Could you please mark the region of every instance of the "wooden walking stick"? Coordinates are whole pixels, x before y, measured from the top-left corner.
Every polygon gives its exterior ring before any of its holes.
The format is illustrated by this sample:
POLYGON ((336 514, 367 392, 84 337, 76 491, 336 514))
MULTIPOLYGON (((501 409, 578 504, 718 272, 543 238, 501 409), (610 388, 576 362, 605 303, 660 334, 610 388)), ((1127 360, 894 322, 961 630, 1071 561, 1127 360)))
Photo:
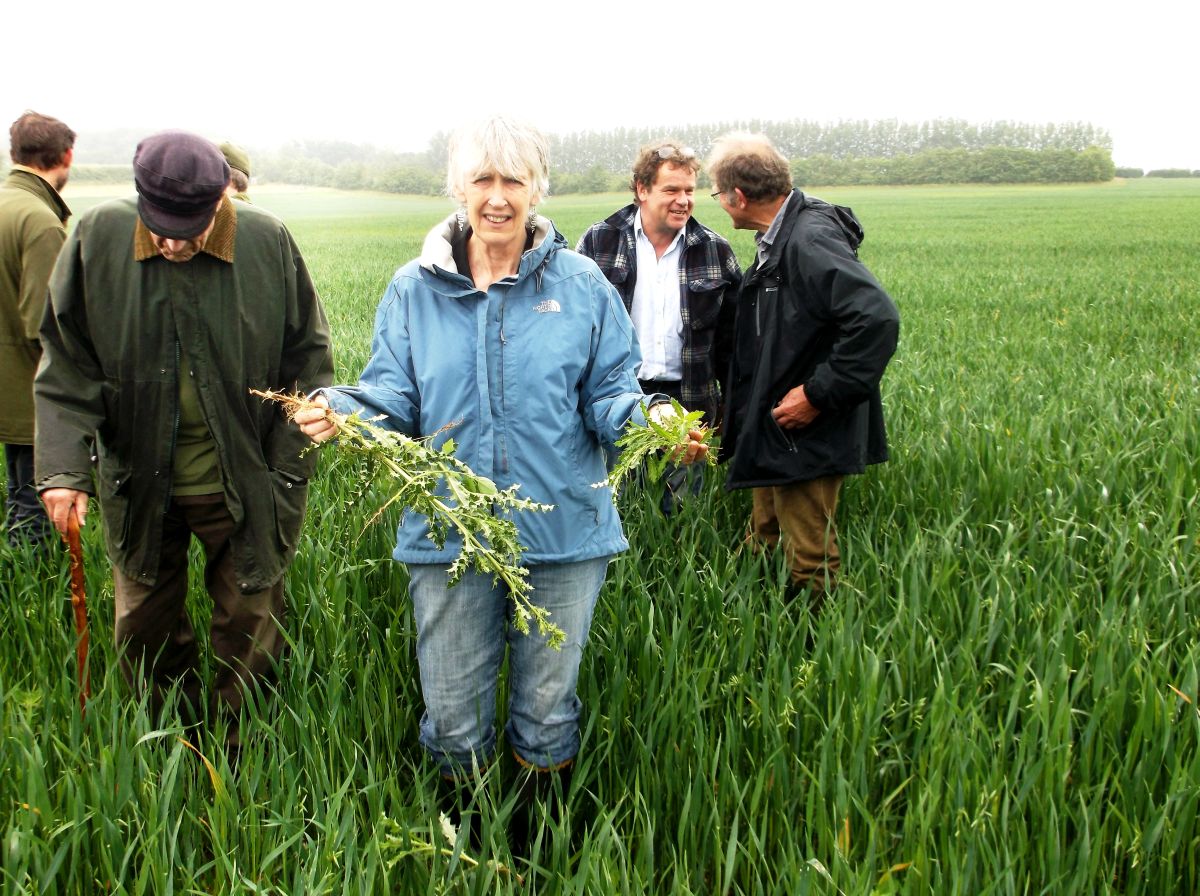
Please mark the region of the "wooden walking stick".
POLYGON ((68 530, 67 539, 70 556, 71 599, 77 638, 76 653, 81 712, 85 711, 86 700, 90 697, 90 678, 88 670, 88 653, 89 641, 83 556, 78 517, 73 507, 68 513, 68 530))

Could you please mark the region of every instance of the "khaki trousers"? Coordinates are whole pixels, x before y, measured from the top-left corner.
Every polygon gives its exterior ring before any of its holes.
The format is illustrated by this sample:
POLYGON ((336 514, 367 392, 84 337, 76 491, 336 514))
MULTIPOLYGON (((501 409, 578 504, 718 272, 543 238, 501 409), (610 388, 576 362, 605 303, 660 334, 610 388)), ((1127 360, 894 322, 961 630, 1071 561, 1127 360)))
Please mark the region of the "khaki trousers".
POLYGON ((169 686, 178 682, 191 710, 198 713, 201 688, 198 670, 199 651, 185 605, 188 592, 188 548, 193 534, 205 551, 204 584, 213 604, 209 636, 217 670, 209 710, 228 714, 230 743, 237 743, 236 721, 248 685, 268 680, 284 646, 281 625, 285 608, 283 579, 261 591, 243 592, 239 589, 229 539, 235 526, 221 494, 173 498, 163 521, 162 553, 155 586, 147 586, 127 577, 114 567, 115 601, 115 638, 124 677, 136 689, 150 688, 152 707, 157 714, 169 686))
POLYGON ((782 547, 794 588, 808 587, 815 595, 834 590, 840 563, 840 555, 837 544, 835 518, 839 493, 844 477, 839 475, 779 486, 752 488, 753 506, 748 541, 758 549, 782 547))

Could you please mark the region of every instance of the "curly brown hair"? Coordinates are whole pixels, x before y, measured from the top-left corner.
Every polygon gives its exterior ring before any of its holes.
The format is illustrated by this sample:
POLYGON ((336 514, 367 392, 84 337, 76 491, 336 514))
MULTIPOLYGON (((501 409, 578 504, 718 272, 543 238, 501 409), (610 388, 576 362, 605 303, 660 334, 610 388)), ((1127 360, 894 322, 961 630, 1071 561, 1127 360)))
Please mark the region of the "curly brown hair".
POLYGON ((633 166, 630 187, 636 197, 639 186, 649 189, 653 186, 659 169, 663 164, 670 163, 687 169, 691 174, 696 174, 700 168, 700 162, 694 150, 681 144, 676 140, 664 139, 646 145, 641 148, 633 166))

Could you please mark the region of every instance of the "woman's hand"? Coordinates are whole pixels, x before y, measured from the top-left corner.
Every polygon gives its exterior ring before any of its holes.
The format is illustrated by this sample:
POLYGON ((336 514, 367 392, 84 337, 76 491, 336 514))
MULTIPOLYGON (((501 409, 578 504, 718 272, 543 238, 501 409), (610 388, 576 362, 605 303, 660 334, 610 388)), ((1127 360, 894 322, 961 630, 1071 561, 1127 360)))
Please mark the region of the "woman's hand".
POLYGON ((688 434, 688 441, 678 446, 672 451, 671 460, 675 463, 681 465, 687 465, 704 460, 709 452, 709 446, 703 442, 704 434, 701 430, 690 430, 688 434))
MULTIPOLYGON (((681 465, 687 465, 704 460, 708 453, 709 447, 704 442, 705 434, 703 430, 693 429, 688 432, 688 441, 678 445, 671 451, 670 459, 674 463, 681 465)), ((668 402, 660 402, 651 406, 648 411, 649 418, 660 425, 670 425, 669 421, 678 416, 673 406, 668 402)))
POLYGON ((338 431, 338 427, 328 415, 329 403, 323 395, 318 395, 313 399, 312 406, 295 412, 294 420, 304 434, 308 436, 313 442, 319 444, 335 436, 338 431))

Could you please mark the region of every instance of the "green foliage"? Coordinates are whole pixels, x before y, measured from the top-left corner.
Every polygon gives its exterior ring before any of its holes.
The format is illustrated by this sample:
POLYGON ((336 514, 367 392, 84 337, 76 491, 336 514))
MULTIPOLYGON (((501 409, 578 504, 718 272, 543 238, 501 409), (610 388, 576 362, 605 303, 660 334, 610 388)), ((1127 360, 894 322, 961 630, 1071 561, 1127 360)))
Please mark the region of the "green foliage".
MULTIPOLYGON (((375 425, 376 421, 325 410, 326 417, 338 428, 333 448, 363 461, 360 481, 352 487, 345 504, 347 510, 359 503, 368 486, 383 480, 391 492, 367 523, 374 522, 393 506, 426 519, 429 538, 439 551, 444 549, 451 531, 460 543, 459 552, 449 567, 449 583, 454 586, 471 567, 505 585, 514 601, 513 623, 519 632, 528 636, 531 621, 552 648, 561 649, 566 633, 549 619, 549 612, 531 602, 527 571, 521 564, 522 547, 512 513, 548 511, 553 507, 517 496, 518 486, 499 489, 490 479, 477 475, 455 455, 456 445, 451 437, 435 448, 434 442, 441 433, 418 439, 375 425)), ((285 407, 290 418, 299 410, 320 407, 302 396, 250 390, 265 400, 277 401, 285 407)))
POLYGON ((627 178, 633 160, 640 147, 669 135, 705 155, 716 137, 733 130, 767 134, 785 156, 792 159, 825 156, 840 160, 895 157, 942 149, 981 150, 996 147, 1039 151, 1062 150, 1080 152, 1092 146, 1111 151, 1111 138, 1106 131, 1084 122, 1037 124, 1004 121, 973 123, 958 119, 940 119, 922 122, 851 120, 820 122, 797 119, 784 120, 744 119, 709 123, 579 132, 562 136, 550 135, 551 159, 558 172, 581 173, 598 166, 627 178))
POLYGON ((961 148, 928 150, 910 155, 899 155, 888 158, 837 158, 827 155, 793 159, 789 165, 796 185, 894 185, 972 183, 1048 183, 1099 182, 1111 180, 1115 171, 1107 150, 1091 147, 1082 151, 1063 149, 1035 149, 990 147, 977 150, 961 148))
POLYGON ((587 171, 579 174, 554 172, 551 184, 552 194, 559 195, 577 193, 593 194, 618 191, 629 188, 629 175, 610 172, 600 165, 596 165, 587 171))
MULTIPOLYGON (((957 118, 920 122, 849 120, 827 122, 750 119, 654 128, 623 128, 549 136, 552 188, 556 194, 619 192, 628 189, 630 166, 640 147, 668 134, 705 155, 716 137, 733 130, 768 134, 784 155, 802 166, 797 172, 800 183, 839 184, 1018 182, 1081 182, 1106 179, 1102 159, 1098 170, 1081 159, 1090 148, 1096 148, 1105 159, 1113 146, 1108 132, 1084 122, 1037 124, 1003 121, 972 123, 957 118), (1021 156, 1001 153, 984 162, 973 156, 967 174, 945 171, 936 163, 940 150, 974 154, 1002 150, 1036 154, 1038 173, 1028 174, 1031 164, 1021 156), (1064 154, 1066 169, 1055 173, 1046 161, 1054 153, 1064 154)), ((296 141, 268 153, 250 146, 255 184, 280 183, 434 196, 443 193, 449 134, 435 133, 426 152, 399 153, 344 141, 296 141)), ((81 162, 115 164, 125 171, 124 181, 130 180, 128 163, 140 134, 121 131, 81 136, 77 155, 81 162)), ((702 172, 699 186, 709 185, 702 172)))
MULTIPOLYGON (((221 730, 184 731, 174 712, 154 721, 124 687, 110 636, 114 601, 98 525, 85 527, 94 697, 81 718, 75 688, 65 556, 44 564, 0 544, 0 805, 4 805, 0 892, 368 894, 414 893, 815 894, 1168 894, 1200 892, 1200 471, 1200 329, 1194 325, 1200 258, 1194 250, 1200 180, 1141 179, 1100 185, 838 188, 822 197, 854 207, 869 233, 862 256, 896 299, 905 322, 899 351, 883 382, 893 459, 846 483, 838 514, 843 580, 819 617, 782 600, 787 571, 775 559, 740 548, 750 496, 724 492, 721 469, 705 469, 704 492, 664 519, 653 487, 626 486, 619 502, 631 548, 610 566, 579 675, 584 738, 566 815, 548 829, 530 863, 515 861, 524 885, 488 862, 513 865, 504 834, 515 807, 502 765, 486 768, 474 799, 482 819, 480 848, 446 856, 430 768, 416 740, 422 708, 405 569, 389 559, 393 539, 368 501, 346 508, 360 471, 350 457, 323 451, 299 549, 288 576, 288 650, 273 694, 246 707, 240 770, 234 777, 221 754, 221 730), (197 754, 176 738, 184 737, 213 764, 220 790, 197 754)), ((366 358, 372 313, 391 271, 415 254, 427 229, 448 211, 448 201, 262 189, 254 200, 284 216, 300 243, 331 316, 341 378, 356 376, 366 358)), ((573 237, 626 196, 554 198, 545 210, 573 237)), ((745 263, 754 243, 702 196, 700 218, 731 237, 745 263)), ((204 557, 195 553, 190 608, 203 645, 209 605, 199 592, 204 557)))
POLYGON ((702 431, 704 444, 710 447, 703 462, 711 466, 716 466, 716 453, 711 431, 702 425, 703 411, 686 411, 676 399, 670 399, 671 414, 652 416, 644 403, 640 406, 647 419, 646 426, 630 424, 616 444, 620 452, 606 482, 596 484, 610 487, 616 501, 624 484, 635 472, 645 469, 649 482, 659 482, 671 463, 673 450, 690 442, 690 432, 702 431))
POLYGON ((1142 168, 1132 167, 1115 167, 1115 176, 1123 178, 1138 178, 1142 177, 1146 174, 1142 168))
POLYGON ((91 165, 73 164, 70 170, 70 181, 77 184, 128 184, 132 182, 132 170, 130 164, 118 165, 91 165))
POLYGON ((1168 168, 1166 169, 1154 169, 1146 172, 1146 177, 1169 178, 1188 178, 1200 176, 1194 171, 1183 168, 1168 168))

